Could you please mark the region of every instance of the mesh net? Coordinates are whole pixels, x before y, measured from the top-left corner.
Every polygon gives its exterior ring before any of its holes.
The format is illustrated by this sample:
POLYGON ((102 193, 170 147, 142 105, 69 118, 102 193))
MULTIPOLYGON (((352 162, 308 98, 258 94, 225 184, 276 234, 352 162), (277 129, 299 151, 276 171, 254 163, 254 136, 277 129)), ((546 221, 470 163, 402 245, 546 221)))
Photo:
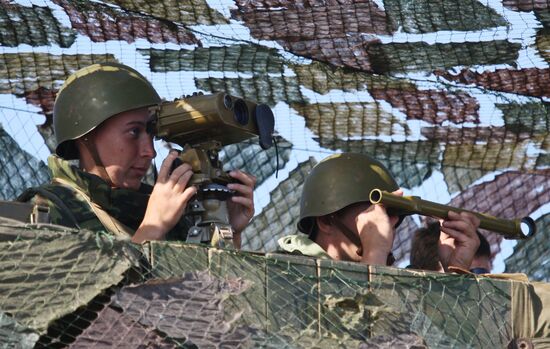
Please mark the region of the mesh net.
MULTIPOLYGON (((157 1, 133 0, 89 1, 49 0, 16 1, 2 0, 0 10, 0 200, 12 200, 26 188, 49 181, 45 160, 55 147, 51 115, 55 96, 65 79, 76 70, 93 63, 113 61, 131 65, 150 80, 161 96, 169 100, 198 91, 209 93, 222 91, 269 105, 275 113, 278 148, 264 151, 253 141, 226 146, 221 155, 225 169, 239 168, 259 178, 255 196, 256 216, 243 234, 243 250, 273 252, 278 238, 295 232, 302 182, 313 165, 332 152, 349 151, 367 153, 385 163, 407 195, 510 219, 529 215, 535 219, 539 232, 535 239, 515 244, 484 230, 502 270, 526 272, 533 280, 550 281, 550 263, 546 247, 550 232, 550 160, 548 99, 550 95, 550 2, 543 0, 379 0, 337 1, 215 0, 157 1)), ((89 294, 73 293, 74 303, 60 313, 54 305, 43 312, 48 318, 14 316, 13 297, 2 296, 1 330, 8 343, 73 343, 66 336, 88 343, 102 343, 101 335, 125 333, 126 341, 168 347, 194 341, 181 328, 217 328, 214 337, 232 343, 238 338, 275 347, 293 346, 290 339, 302 338, 311 346, 336 340, 342 332, 354 340, 383 336, 400 323, 406 330, 397 339, 412 346, 420 336, 425 343, 440 346, 484 346, 484 336, 502 345, 509 334, 509 323, 468 327, 476 323, 471 311, 490 311, 479 306, 488 299, 494 308, 491 319, 507 315, 499 311, 509 298, 496 281, 487 282, 487 289, 453 305, 464 316, 456 322, 435 313, 440 304, 447 304, 458 280, 427 276, 416 291, 404 287, 405 303, 397 297, 399 286, 410 281, 408 272, 373 268, 355 272, 268 257, 240 254, 233 261, 259 279, 254 284, 229 282, 221 270, 213 269, 213 251, 164 245, 161 249, 166 262, 141 269, 141 279, 178 277, 187 280, 185 286, 165 284, 168 299, 210 285, 226 290, 224 295, 240 299, 256 291, 259 320, 229 311, 222 319, 198 322, 195 317, 178 325, 139 315, 129 297, 152 303, 148 288, 109 288, 128 279, 127 271, 137 269, 131 262, 99 262, 100 250, 91 253, 90 268, 109 268, 122 278, 106 278, 89 294), (318 297, 304 300, 284 295, 294 289, 318 297), (372 320, 390 306, 397 320, 372 320), (267 271, 277 269, 289 278, 280 283, 267 271), (345 293, 322 298, 320 292, 331 288, 345 293), (257 331, 239 332, 242 326, 260 325, 257 331), (354 309, 351 323, 333 320, 345 317, 354 309), (277 296, 280 302, 298 302, 273 309, 277 296), (470 337, 448 336, 454 330, 470 337), (364 271, 366 280, 352 278, 364 271), (296 314, 296 306, 303 306, 304 314, 296 314), (289 313, 279 321, 274 313, 289 313), (195 258, 205 264, 192 268, 195 258), (79 335, 69 335, 70 329, 79 329, 79 335), (371 298, 370 289, 381 291, 371 298), (183 268, 174 272, 171 263, 183 268)), ((398 229, 393 251, 400 266, 408 263, 412 233, 422 225, 422 219, 409 217, 398 229)), ((2 260, 25 281, 27 277, 22 257, 2 260)), ((76 291, 96 284, 66 280, 76 291)), ((178 316, 198 305, 178 304, 178 316)), ((166 155, 167 147, 159 142, 156 146, 159 157, 166 155)), ((33 238, 18 239, 22 246, 33 246, 33 238)), ((27 296, 30 311, 38 300, 27 296)), ((35 257, 49 254, 45 244, 35 257)), ((216 307, 224 302, 216 297, 216 307)), ((34 290, 31 282, 25 290, 34 290)))
POLYGON ((525 284, 519 282, 415 271, 270 253, 260 254, 219 250, 179 243, 153 242, 141 247, 117 240, 100 233, 14 224, 2 220, 0 227, 1 324, 0 340, 17 348, 38 347, 59 348, 68 346, 101 348, 124 347, 193 348, 237 347, 242 348, 380 347, 427 348, 507 346, 518 334, 512 330, 519 320, 511 315, 514 289, 525 284))

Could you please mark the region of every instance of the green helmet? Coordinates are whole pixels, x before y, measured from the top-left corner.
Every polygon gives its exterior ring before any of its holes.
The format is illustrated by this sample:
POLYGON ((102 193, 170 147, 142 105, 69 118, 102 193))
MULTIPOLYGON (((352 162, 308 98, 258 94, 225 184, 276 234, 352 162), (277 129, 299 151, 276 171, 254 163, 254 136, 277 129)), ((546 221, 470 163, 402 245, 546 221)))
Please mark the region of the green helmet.
POLYGON ((315 218, 336 212, 352 204, 360 202, 368 202, 370 191, 376 188, 391 192, 399 188, 392 176, 383 164, 368 155, 353 153, 343 153, 329 156, 316 165, 311 171, 304 182, 300 208, 300 219, 298 223, 298 229, 305 234, 311 233, 315 223, 315 218))
POLYGON ((151 84, 139 72, 125 65, 114 63, 102 63, 88 66, 77 71, 68 78, 61 88, 55 101, 53 116, 53 123, 56 140, 56 154, 68 160, 78 158, 78 153, 73 141, 88 133, 110 117, 123 112, 150 106, 159 103, 161 99, 151 84))

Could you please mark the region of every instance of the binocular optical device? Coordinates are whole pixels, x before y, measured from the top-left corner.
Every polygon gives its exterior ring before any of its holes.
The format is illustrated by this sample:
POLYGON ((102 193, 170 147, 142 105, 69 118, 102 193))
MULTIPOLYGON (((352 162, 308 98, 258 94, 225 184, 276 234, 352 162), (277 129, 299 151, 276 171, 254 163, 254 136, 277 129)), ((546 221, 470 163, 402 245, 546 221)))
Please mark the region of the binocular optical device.
POLYGON ((181 146, 182 150, 177 159, 179 163, 185 162, 191 165, 193 174, 188 185, 198 186, 197 196, 188 204, 185 215, 193 221, 193 225, 187 233, 186 241, 196 243, 206 243, 214 246, 230 248, 234 247, 233 240, 233 229, 230 224, 227 206, 227 200, 235 193, 226 186, 235 180, 223 171, 223 165, 219 159, 219 153, 223 146, 240 142, 253 138, 258 137, 260 147, 265 150, 272 146, 275 119, 270 107, 224 93, 216 93, 209 95, 199 94, 150 107, 151 121, 148 127, 155 137, 181 146))

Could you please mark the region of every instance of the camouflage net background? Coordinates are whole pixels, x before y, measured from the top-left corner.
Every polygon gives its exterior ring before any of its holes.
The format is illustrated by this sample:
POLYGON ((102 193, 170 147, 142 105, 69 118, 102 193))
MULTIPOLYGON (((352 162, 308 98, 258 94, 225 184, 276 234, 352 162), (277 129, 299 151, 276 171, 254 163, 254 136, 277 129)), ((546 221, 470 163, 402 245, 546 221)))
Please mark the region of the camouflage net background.
MULTIPOLYGON (((0 345, 7 348, 317 348, 504 348, 511 344, 520 349, 521 323, 529 323, 529 306, 521 302, 529 287, 521 282, 407 270, 270 253, 258 254, 209 249, 197 245, 163 242, 155 242, 139 247, 100 233, 10 223, 0 218, 0 345)), ((534 345, 548 343, 548 338, 532 339, 534 345)), ((529 293, 535 300, 536 293, 529 293)))
MULTIPOLYGON (((42 0, 18 1, 0 0, 0 199, 11 200, 28 187, 49 181, 45 160, 53 148, 52 111, 55 95, 66 78, 77 69, 96 62, 115 61, 132 66, 149 78, 161 96, 170 99, 198 91, 209 93, 222 91, 269 105, 275 111, 279 145, 278 160, 274 148, 264 152, 254 141, 227 146, 222 157, 226 168, 240 168, 258 177, 256 216, 243 235, 243 248, 250 251, 274 252, 278 237, 296 232, 301 186, 305 175, 316 162, 333 152, 352 151, 371 154, 388 166, 406 192, 433 201, 509 219, 532 215, 539 229, 537 238, 516 244, 514 253, 506 262, 506 270, 526 272, 532 279, 550 281, 550 263, 546 247, 550 237, 550 118, 548 113, 550 93, 550 2, 542 0, 383 0, 335 1, 217 0, 165 1, 127 0, 96 1, 42 0)), ((398 231, 394 253, 400 265, 408 264, 411 234, 422 224, 419 218, 408 218, 398 231)), ((501 248, 501 236, 484 231, 496 256, 501 248)), ((159 157, 166 154, 166 146, 158 143, 159 157)))

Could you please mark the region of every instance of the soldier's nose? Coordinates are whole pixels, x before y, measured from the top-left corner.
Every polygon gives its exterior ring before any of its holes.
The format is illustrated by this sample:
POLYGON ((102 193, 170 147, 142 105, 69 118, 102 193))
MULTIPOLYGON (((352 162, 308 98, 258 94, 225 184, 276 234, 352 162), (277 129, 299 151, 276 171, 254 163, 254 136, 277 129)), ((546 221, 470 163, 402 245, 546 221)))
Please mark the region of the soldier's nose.
POLYGON ((152 158, 156 157, 156 151, 155 151, 153 142, 152 138, 144 142, 143 146, 141 148, 141 155, 145 157, 152 158))

